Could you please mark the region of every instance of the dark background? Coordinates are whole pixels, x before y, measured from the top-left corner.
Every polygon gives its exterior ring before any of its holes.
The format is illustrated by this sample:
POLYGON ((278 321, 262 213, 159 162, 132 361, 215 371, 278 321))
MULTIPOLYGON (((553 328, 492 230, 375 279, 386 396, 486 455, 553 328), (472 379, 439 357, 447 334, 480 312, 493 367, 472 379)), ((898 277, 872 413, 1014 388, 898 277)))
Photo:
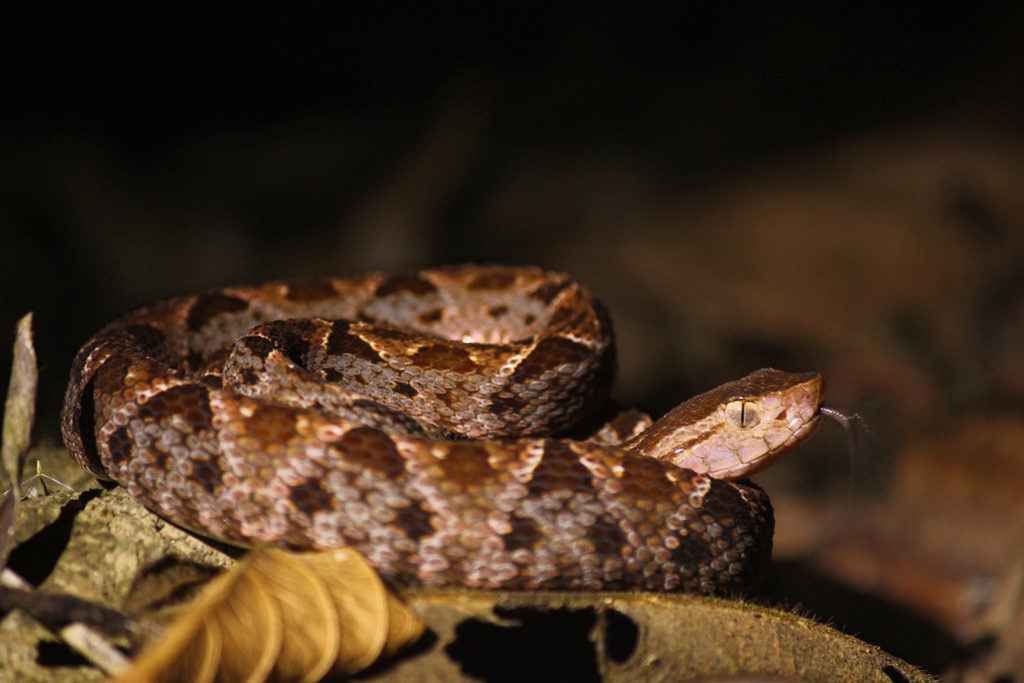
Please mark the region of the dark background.
MULTIPOLYGON (((623 359, 619 397, 658 413, 699 390, 763 365, 824 370, 839 404, 872 416, 877 444, 870 475, 846 469, 844 437, 836 428, 819 448, 829 466, 805 462, 795 476, 802 485, 889 487, 906 444, 956 416, 1021 403, 1022 227, 1022 138, 1024 6, 838 8, 816 3, 723 9, 691 5, 597 11, 591 4, 449 3, 373 10, 355 5, 211 6, 195 12, 172 8, 88 9, 74 4, 41 3, 4 9, 0 62, 3 77, 0 331, 33 310, 42 371, 38 439, 55 439, 60 398, 74 351, 92 332, 121 313, 165 297, 220 285, 465 261, 535 263, 572 272, 602 294, 619 323, 623 359)), ((939 671, 950 657, 926 651, 917 659, 939 671)))
POLYGON ((903 7, 879 12, 819 6, 717 10, 695 6, 598 12, 588 4, 404 5, 392 11, 301 5, 274 12, 244 5, 210 6, 199 11, 78 7, 75 3, 20 4, 6 11, 2 49, 3 89, 3 328, 25 311, 35 310, 48 405, 74 350, 95 328, 125 310, 174 294, 229 283, 468 260, 530 262, 565 268, 543 248, 562 232, 576 236, 581 226, 551 221, 553 199, 516 187, 519 225, 486 213, 514 165, 537 154, 601 165, 623 157, 661 187, 695 192, 776 156, 938 111, 970 112, 1016 123, 1021 101, 1021 9, 1011 2, 1004 8, 903 7), (377 231, 368 225, 389 201, 406 206, 410 225, 377 231), (426 165, 409 180, 393 179, 416 161, 426 165))

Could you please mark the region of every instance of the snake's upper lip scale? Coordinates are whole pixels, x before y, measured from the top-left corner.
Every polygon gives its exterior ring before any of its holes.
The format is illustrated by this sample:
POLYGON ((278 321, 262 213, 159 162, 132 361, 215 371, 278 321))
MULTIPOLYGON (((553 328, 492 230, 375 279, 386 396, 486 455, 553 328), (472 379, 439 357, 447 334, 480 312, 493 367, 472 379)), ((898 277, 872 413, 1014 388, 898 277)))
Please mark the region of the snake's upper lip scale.
POLYGON ((820 423, 822 414, 820 408, 819 411, 814 414, 812 418, 803 423, 794 433, 789 442, 790 445, 795 445, 811 434, 817 428, 820 423))

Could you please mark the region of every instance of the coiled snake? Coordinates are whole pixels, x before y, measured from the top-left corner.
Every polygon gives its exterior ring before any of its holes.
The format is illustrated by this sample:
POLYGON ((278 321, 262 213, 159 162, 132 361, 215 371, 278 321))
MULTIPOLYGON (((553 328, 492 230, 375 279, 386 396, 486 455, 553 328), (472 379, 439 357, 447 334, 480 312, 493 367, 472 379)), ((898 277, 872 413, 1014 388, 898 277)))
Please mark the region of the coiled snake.
POLYGON ((529 267, 457 266, 402 274, 228 288, 169 301, 127 315, 103 329, 80 350, 73 365, 62 416, 63 439, 77 461, 92 474, 118 482, 143 504, 174 523, 243 546, 267 541, 295 549, 354 547, 384 576, 396 582, 496 588, 639 589, 735 592, 756 583, 770 555, 773 520, 769 499, 755 484, 730 482, 761 468, 808 436, 819 422, 823 386, 819 374, 762 370, 688 400, 655 422, 637 413, 623 414, 585 440, 550 438, 598 405, 614 366, 611 325, 602 307, 586 289, 566 276, 529 267))

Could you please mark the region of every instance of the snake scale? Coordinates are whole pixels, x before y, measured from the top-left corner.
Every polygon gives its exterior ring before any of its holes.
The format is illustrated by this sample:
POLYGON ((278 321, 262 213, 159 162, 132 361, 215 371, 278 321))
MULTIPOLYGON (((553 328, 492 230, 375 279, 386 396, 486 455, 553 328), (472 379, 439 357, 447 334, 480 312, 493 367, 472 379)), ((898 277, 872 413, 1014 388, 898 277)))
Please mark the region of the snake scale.
POLYGON ((819 422, 823 384, 818 374, 761 370, 686 401, 655 422, 637 412, 625 412, 582 441, 555 437, 602 402, 615 365, 609 316, 590 292, 567 276, 534 268, 463 265, 405 273, 228 288, 174 299, 128 314, 101 330, 77 353, 62 412, 63 439, 76 460, 93 475, 115 481, 158 515, 205 535, 243 546, 269 542, 293 549, 355 548, 386 578, 402 584, 519 589, 647 589, 726 593, 747 591, 757 582, 769 558, 774 521, 768 495, 750 482, 734 482, 767 464, 808 436, 819 422))

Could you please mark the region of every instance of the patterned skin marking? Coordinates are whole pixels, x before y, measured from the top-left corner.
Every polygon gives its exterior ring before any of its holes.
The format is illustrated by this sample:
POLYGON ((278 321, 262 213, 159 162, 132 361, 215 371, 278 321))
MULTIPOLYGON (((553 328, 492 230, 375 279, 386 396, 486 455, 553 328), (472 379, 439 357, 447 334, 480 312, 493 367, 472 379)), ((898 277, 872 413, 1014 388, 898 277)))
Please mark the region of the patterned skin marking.
POLYGON ((114 479, 155 512, 201 533, 242 545, 268 541, 292 548, 354 547, 390 580, 407 583, 514 589, 648 589, 727 593, 751 590, 770 555, 773 520, 767 495, 753 484, 723 481, 745 476, 805 439, 817 424, 821 398, 820 376, 762 370, 687 401, 656 422, 635 411, 621 415, 584 442, 549 437, 579 419, 600 399, 614 366, 609 317, 588 292, 565 276, 528 268, 459 266, 412 273, 233 288, 165 302, 114 321, 83 347, 74 362, 62 417, 64 441, 78 462, 96 476, 114 479))
POLYGON ((418 321, 423 325, 429 326, 442 320, 443 312, 441 308, 433 308, 423 312, 418 315, 418 321))
POLYGON ((408 357, 413 365, 422 368, 438 368, 457 373, 471 373, 479 368, 468 349, 450 344, 439 343, 423 345, 408 357))
POLYGON ((566 281, 556 281, 548 283, 544 283, 532 290, 528 295, 539 300, 546 304, 550 304, 570 283, 566 281))
POLYGON ((125 332, 133 338, 137 344, 145 348, 156 349, 160 347, 165 341, 165 335, 160 330, 153 326, 148 324, 137 324, 126 326, 125 332))
POLYGON ((238 298, 217 293, 211 293, 197 297, 189 309, 186 321, 186 330, 195 331, 200 329, 212 319, 222 313, 242 311, 247 309, 249 305, 247 301, 238 298))
POLYGON ((313 280, 305 282, 291 283, 287 288, 286 298, 291 301, 300 302, 312 302, 330 298, 337 294, 330 280, 313 280))
POLYGON ((390 277, 377 287, 376 294, 379 297, 384 297, 399 292, 403 292, 416 295, 420 295, 436 291, 436 287, 432 283, 413 274, 399 274, 390 277))
POLYGON ((336 356, 349 355, 370 362, 376 363, 380 361, 378 354, 367 342, 360 338, 356 332, 352 331, 352 323, 343 320, 333 322, 333 327, 326 350, 328 354, 336 356))
POLYGON ((410 385, 408 383, 395 381, 392 386, 393 390, 400 395, 410 398, 415 397, 419 392, 410 385))
POLYGON ((510 272, 505 272, 494 270, 488 270, 472 278, 468 283, 467 287, 471 290, 501 290, 509 288, 515 281, 515 275, 510 272))

